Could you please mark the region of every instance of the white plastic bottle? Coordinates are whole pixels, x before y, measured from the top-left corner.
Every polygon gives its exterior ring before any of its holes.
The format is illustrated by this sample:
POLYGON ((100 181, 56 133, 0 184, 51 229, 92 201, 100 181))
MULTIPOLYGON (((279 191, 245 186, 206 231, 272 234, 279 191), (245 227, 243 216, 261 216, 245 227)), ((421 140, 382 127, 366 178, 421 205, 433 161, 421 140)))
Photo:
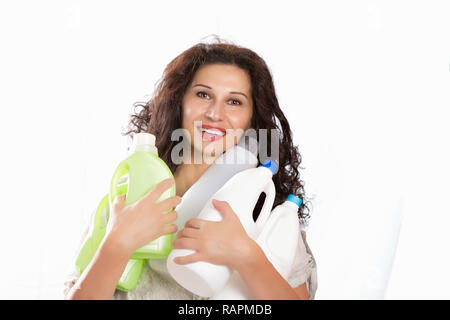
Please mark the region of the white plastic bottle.
POLYGON ((230 148, 219 157, 218 157, 214 163, 183 195, 181 203, 175 209, 178 214, 178 219, 174 222, 178 226, 178 230, 181 230, 189 219, 197 217, 209 199, 230 179, 236 174, 244 170, 256 167, 258 163, 257 154, 257 140, 249 136, 243 136, 237 145, 230 148))
MULTIPOLYGON (((269 216, 275 197, 275 188, 272 178, 277 169, 277 164, 271 160, 267 160, 259 167, 245 170, 236 174, 220 189, 210 198, 198 216, 199 219, 214 221, 222 221, 222 216, 214 207, 212 203, 212 199, 223 201, 227 201, 238 217, 247 233, 252 239, 256 239, 269 216), (253 211, 262 191, 266 194, 264 203, 256 223, 253 221, 253 211)), ((221 265, 217 265, 202 261, 197 262, 185 265, 181 265, 174 263, 173 258, 181 256, 185 256, 195 252, 191 250, 181 249, 173 249, 167 260, 167 268, 171 276, 183 287, 197 295, 204 297, 210 297, 221 290, 230 278, 231 272, 229 267, 221 265)))
MULTIPOLYGON (((263 251, 268 259, 284 279, 287 279, 291 273, 296 251, 297 245, 300 235, 300 229, 298 217, 298 209, 302 202, 302 200, 296 196, 291 194, 287 198, 285 202, 277 206, 272 212, 267 222, 256 241, 263 251)), ((237 271, 234 271, 228 282, 223 289, 211 298, 214 300, 246 300, 251 298, 247 286, 237 271)))
MULTIPOLYGON (((244 135, 235 146, 230 147, 220 156, 215 161, 208 169, 182 196, 182 200, 174 210, 178 213, 178 217, 175 223, 178 227, 178 231, 181 230, 189 219, 197 217, 210 198, 232 177, 239 172, 247 169, 254 168, 258 165, 257 150, 258 152, 258 141, 250 135, 244 135)), ((152 269, 164 274, 168 274, 167 265, 167 257, 163 259, 152 259, 148 261, 152 269)))

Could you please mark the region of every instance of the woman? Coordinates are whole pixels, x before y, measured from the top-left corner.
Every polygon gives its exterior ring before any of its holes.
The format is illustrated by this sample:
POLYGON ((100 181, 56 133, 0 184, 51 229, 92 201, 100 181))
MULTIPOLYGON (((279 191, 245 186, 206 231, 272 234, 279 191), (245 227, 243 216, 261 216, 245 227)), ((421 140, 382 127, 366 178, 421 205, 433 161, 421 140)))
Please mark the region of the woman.
MULTIPOLYGON (((137 204, 124 206, 124 195, 116 198, 112 206, 106 236, 92 262, 81 276, 74 273, 74 279, 67 281, 66 299, 188 299, 197 298, 180 286, 165 272, 150 264, 144 270, 137 288, 129 293, 114 291, 129 258, 136 249, 166 233, 177 232, 177 227, 173 223, 177 217, 176 211, 164 215, 164 211, 175 208, 183 195, 199 178, 222 152, 237 143, 243 132, 248 129, 268 129, 270 142, 270 129, 276 129, 279 133, 279 171, 272 177, 277 191, 274 206, 284 202, 288 194, 295 194, 304 200, 304 189, 298 173, 301 157, 292 140, 290 126, 278 104, 271 74, 263 59, 251 50, 219 41, 210 44, 200 43, 187 50, 177 57, 167 66, 151 100, 144 104, 136 104, 143 109, 131 116, 130 127, 126 135, 139 132, 149 132, 155 134, 159 154, 173 172, 176 185, 176 196, 157 204, 154 203, 162 193, 175 182, 169 179, 162 182, 137 204), (177 165, 172 157, 172 150, 177 143, 171 140, 172 131, 180 128, 184 129, 191 149, 190 155, 183 155, 183 162, 177 165), (196 155, 201 155, 202 162, 192 160, 196 155)), ((177 258, 176 263, 183 264, 202 261, 229 266, 237 271, 246 283, 253 299, 313 299, 317 287, 315 261, 307 245, 304 230, 299 240, 293 273, 287 281, 276 271, 255 241, 248 237, 235 213, 227 202, 215 201, 214 205, 224 218, 220 223, 196 219, 189 220, 173 242, 173 248, 195 249, 195 254, 177 258)), ((303 202, 299 209, 299 229, 309 217, 307 208, 303 202)), ((261 207, 259 200, 255 213, 261 207)))

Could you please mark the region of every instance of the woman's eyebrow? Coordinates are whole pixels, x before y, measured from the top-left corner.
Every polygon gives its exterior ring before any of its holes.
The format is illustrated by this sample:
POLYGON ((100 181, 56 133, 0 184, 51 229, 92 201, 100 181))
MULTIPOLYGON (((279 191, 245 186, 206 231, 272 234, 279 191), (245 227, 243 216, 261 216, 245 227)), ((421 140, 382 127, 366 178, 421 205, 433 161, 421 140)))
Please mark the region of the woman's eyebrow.
MULTIPOLYGON (((244 95, 246 94, 239 92, 233 91, 229 93, 234 94, 239 94, 244 96, 248 99, 247 95, 244 95)), ((212 88, 206 85, 202 84, 197 84, 192 87, 201 86, 211 89, 212 89, 212 88)))

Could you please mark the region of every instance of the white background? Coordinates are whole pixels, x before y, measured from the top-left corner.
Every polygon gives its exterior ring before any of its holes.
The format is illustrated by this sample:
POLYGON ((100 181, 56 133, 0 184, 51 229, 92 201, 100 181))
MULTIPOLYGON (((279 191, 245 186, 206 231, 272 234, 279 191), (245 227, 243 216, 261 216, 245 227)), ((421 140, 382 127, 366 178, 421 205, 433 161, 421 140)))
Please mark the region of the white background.
POLYGON ((318 264, 318 299, 448 299, 450 260, 448 252, 450 216, 449 193, 449 116, 450 5, 448 1, 285 1, 276 3, 272 1, 1 1, 0 6, 0 112, 2 182, 1 186, 0 263, 0 299, 61 299, 64 276, 71 267, 83 224, 104 194, 112 171, 125 154, 128 141, 121 134, 127 123, 134 102, 148 100, 166 65, 179 54, 212 33, 253 50, 263 57, 272 71, 280 104, 288 118, 303 157, 301 174, 313 206, 308 234, 309 243, 318 264))

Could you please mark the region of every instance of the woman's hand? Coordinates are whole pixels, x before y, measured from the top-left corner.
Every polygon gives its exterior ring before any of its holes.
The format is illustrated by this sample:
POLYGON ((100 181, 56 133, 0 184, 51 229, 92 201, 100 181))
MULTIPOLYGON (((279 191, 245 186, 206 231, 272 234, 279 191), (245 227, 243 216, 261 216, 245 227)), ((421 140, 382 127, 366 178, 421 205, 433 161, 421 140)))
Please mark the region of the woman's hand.
POLYGON ((222 215, 222 221, 216 222, 199 219, 190 219, 185 225, 184 229, 180 230, 175 240, 172 244, 173 248, 180 249, 191 249, 197 252, 183 257, 175 257, 174 262, 180 264, 186 264, 198 261, 205 261, 219 265, 225 265, 235 269, 239 269, 239 267, 248 263, 253 257, 256 243, 248 236, 239 219, 230 206, 226 201, 213 200, 213 205, 222 215))
POLYGON ((133 204, 125 205, 125 201, 126 195, 117 195, 112 205, 105 238, 113 239, 113 242, 126 252, 130 253, 150 242, 165 234, 176 232, 177 226, 171 223, 175 221, 177 217, 177 211, 165 213, 178 205, 181 201, 180 196, 175 196, 156 203, 162 194, 175 182, 173 178, 169 178, 159 183, 156 187, 140 200, 133 204))

